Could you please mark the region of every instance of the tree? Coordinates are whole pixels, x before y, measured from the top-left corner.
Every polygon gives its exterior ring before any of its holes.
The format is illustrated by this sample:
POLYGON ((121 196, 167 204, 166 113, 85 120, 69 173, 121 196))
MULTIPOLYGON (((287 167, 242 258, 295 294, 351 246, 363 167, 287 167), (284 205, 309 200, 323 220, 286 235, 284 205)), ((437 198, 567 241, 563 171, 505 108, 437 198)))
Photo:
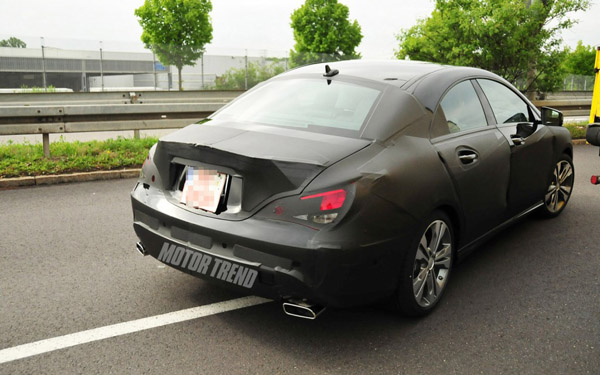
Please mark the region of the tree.
POLYGON ((360 54, 355 51, 362 39, 361 28, 356 20, 349 22, 349 11, 348 7, 333 0, 307 0, 304 4, 293 12, 291 16, 291 26, 294 32, 294 38, 296 42, 294 49, 290 51, 290 61, 292 66, 297 66, 320 62, 353 59, 360 58, 360 54))
POLYGON ((398 35, 399 49, 396 53, 397 58, 421 60, 453 65, 463 65, 477 67, 492 71, 528 91, 553 91, 559 86, 562 76, 561 64, 565 54, 560 48, 561 43, 560 32, 571 27, 576 21, 565 17, 571 12, 588 9, 590 0, 438 0, 430 18, 418 21, 417 25, 403 31, 398 35))
MULTIPOLYGON (((279 74, 284 72, 284 68, 279 61, 275 61, 269 64, 260 64, 259 62, 249 63, 247 71, 247 88, 249 89, 259 83, 279 74)), ((246 89, 246 68, 231 68, 223 75, 217 78, 216 83, 216 89, 221 89, 225 90, 230 89, 246 89)))
POLYGON ((565 72, 571 74, 589 76, 594 75, 594 69, 596 50, 593 46, 583 46, 581 39, 574 50, 567 49, 564 65, 565 72))
POLYGON ((10 37, 9 39, 1 40, 0 43, 0 47, 25 48, 26 48, 26 43, 23 41, 15 37, 10 37))
POLYGON ((147 48, 151 49, 162 63, 166 65, 173 65, 177 67, 179 79, 179 90, 182 90, 182 78, 181 71, 183 66, 194 65, 204 52, 204 48, 212 39, 212 27, 209 12, 213 9, 210 0, 145 0, 144 5, 134 11, 143 30, 141 38, 147 48))

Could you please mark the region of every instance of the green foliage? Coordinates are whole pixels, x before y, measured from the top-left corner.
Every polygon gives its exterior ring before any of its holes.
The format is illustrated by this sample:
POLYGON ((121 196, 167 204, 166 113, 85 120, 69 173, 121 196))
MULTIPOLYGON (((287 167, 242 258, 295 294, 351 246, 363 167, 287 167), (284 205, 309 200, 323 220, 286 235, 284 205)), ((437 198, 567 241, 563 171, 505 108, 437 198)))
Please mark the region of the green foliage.
POLYGON ((538 0, 529 5, 529 1, 519 0, 437 0, 435 9, 429 18, 418 21, 417 25, 403 31, 398 35, 399 49, 396 53, 397 58, 428 61, 446 64, 471 66, 493 71, 513 83, 525 82, 524 88, 528 91, 538 90, 551 91, 557 88, 562 78, 561 63, 565 53, 559 48, 561 43, 560 31, 571 27, 575 21, 567 18, 567 14, 575 11, 584 10, 589 7, 589 0, 538 0))
MULTIPOLYGON (((259 83, 279 74, 284 72, 284 67, 278 62, 273 62, 269 64, 262 64, 258 62, 253 62, 248 64, 248 80, 247 88, 249 89, 259 83)), ((220 90, 235 89, 245 89, 246 69, 244 68, 237 69, 232 67, 221 76, 217 78, 215 88, 220 90)))
POLYGON ((294 49, 290 51, 290 61, 292 66, 297 66, 320 62, 344 60, 360 58, 360 54, 355 51, 362 39, 361 27, 356 20, 349 22, 349 11, 348 7, 333 0, 307 0, 304 4, 293 12, 291 16, 293 30, 296 43, 294 49))
POLYGON ((583 46, 581 39, 574 50, 567 49, 563 66, 566 73, 578 75, 589 76, 594 75, 594 68, 596 51, 593 46, 583 46))
POLYGON ((51 85, 47 86, 45 90, 43 87, 34 86, 30 87, 27 87, 29 86, 23 84, 20 88, 24 90, 26 90, 26 92, 37 93, 51 93, 56 92, 56 90, 55 86, 51 85))
POLYGON ((0 146, 0 178, 76 172, 99 170, 107 170, 128 167, 137 167, 141 166, 147 155, 150 147, 158 141, 158 138, 150 138, 134 139, 120 138, 103 141, 73 142, 58 141, 50 144, 51 158, 45 158, 43 154, 43 148, 41 144, 16 144, 12 142, 0 146))
POLYGON ((143 30, 141 38, 147 48, 151 49, 164 65, 173 65, 177 67, 179 75, 179 89, 182 89, 181 71, 183 66, 194 65, 204 52, 205 47, 212 39, 213 30, 209 13, 213 9, 210 0, 145 0, 144 5, 134 11, 143 30))
POLYGON ((0 41, 0 47, 25 48, 26 48, 26 43, 23 41, 15 37, 10 37, 9 39, 5 39, 0 41))

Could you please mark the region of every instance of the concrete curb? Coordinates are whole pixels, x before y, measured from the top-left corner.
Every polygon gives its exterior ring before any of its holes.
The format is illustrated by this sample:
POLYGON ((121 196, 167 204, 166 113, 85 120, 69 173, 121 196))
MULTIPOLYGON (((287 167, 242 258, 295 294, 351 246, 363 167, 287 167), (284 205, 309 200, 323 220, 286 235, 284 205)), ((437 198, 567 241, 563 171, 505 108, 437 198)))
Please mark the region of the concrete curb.
POLYGON ((128 169, 104 171, 83 172, 68 174, 48 175, 12 178, 0 178, 0 189, 6 189, 27 186, 46 185, 64 183, 81 182, 127 178, 134 178, 139 176, 140 169, 128 169))

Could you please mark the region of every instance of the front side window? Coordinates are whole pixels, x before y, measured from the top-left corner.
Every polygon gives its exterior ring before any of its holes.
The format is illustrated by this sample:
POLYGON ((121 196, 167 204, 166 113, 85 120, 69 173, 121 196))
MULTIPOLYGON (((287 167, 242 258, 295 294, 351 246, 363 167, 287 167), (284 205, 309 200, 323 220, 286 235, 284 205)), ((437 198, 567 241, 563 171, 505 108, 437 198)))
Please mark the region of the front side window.
POLYGON ((487 126, 485 115, 479 99, 471 82, 469 81, 463 81, 455 86, 447 92, 440 104, 445 116, 450 133, 454 133, 462 131, 470 130, 487 126))
POLYGON ((492 109, 498 124, 503 124, 525 122, 529 122, 529 114, 528 105, 515 93, 507 87, 495 81, 484 79, 478 79, 477 81, 481 87, 492 109))
POLYGON ((301 128, 311 131, 324 132, 332 128, 349 131, 358 134, 381 91, 373 88, 340 81, 329 81, 322 79, 288 79, 270 82, 234 102, 229 106, 216 113, 212 118, 241 122, 249 122, 275 126, 301 128))

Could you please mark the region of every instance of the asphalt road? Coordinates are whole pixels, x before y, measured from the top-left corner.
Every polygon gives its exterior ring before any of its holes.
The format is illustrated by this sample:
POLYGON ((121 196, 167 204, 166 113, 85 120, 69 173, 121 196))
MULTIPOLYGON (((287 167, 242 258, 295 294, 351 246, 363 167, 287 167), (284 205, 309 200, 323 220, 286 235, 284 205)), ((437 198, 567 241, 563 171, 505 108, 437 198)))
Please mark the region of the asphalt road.
MULTIPOLYGON (((598 148, 578 145, 575 149, 576 188, 566 211, 554 221, 528 218, 489 241, 457 267, 444 299, 434 314, 419 320, 401 318, 378 306, 344 310, 328 310, 314 322, 283 315, 280 305, 273 302, 84 344, 0 364, 0 374, 77 373, 324 374, 599 374, 600 366, 600 187, 589 184, 590 174, 600 172, 598 148)), ((150 257, 141 257, 135 250, 129 196, 135 180, 117 180, 0 191, 0 350, 63 335, 241 297, 164 266, 150 257)))

